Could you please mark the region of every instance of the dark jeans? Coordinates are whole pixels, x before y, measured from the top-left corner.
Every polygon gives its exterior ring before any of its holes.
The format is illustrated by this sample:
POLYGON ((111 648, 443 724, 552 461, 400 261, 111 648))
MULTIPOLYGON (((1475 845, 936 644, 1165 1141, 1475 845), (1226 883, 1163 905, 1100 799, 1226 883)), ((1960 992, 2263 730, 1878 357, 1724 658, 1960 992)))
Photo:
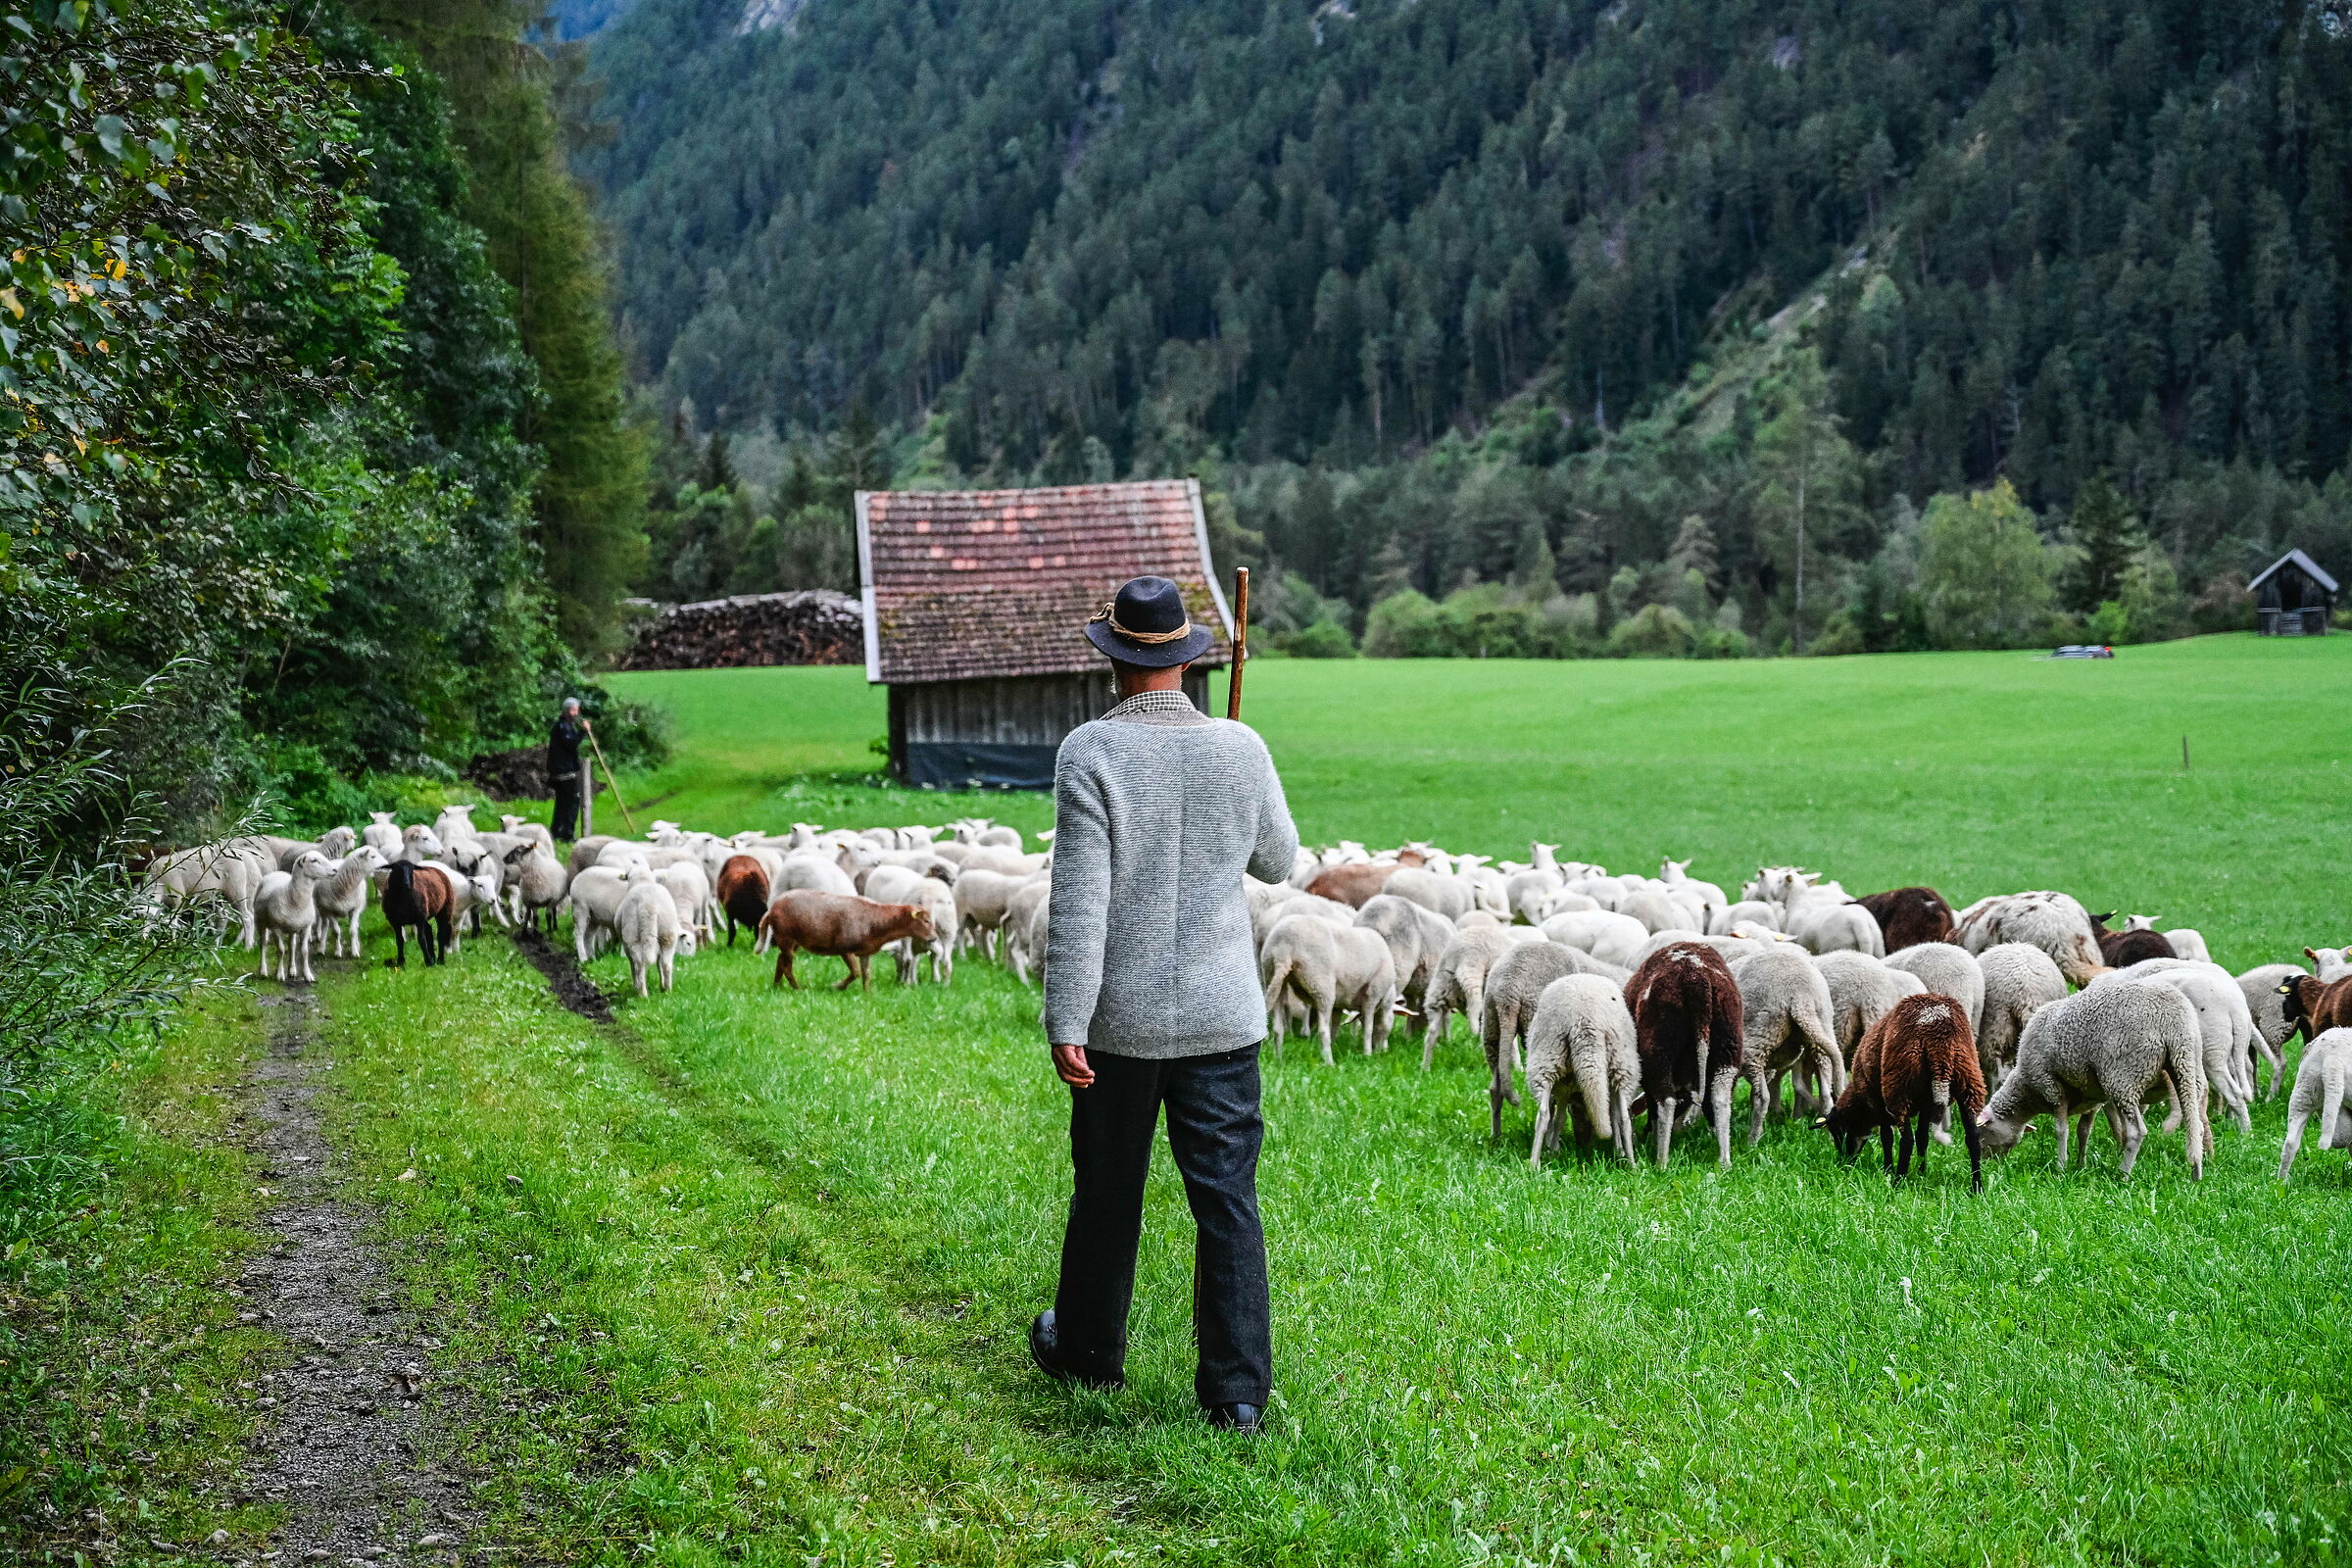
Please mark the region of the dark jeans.
POLYGON ((1165 1105, 1170 1146, 1197 1227, 1193 1324, 1200 1356, 1195 1392, 1204 1407, 1237 1401, 1264 1405, 1271 1387, 1270 1300, 1264 1241, 1255 1193, 1255 1170, 1262 1140, 1258 1048, 1157 1061, 1089 1051, 1095 1083, 1072 1092, 1071 1143, 1075 1178, 1055 1303, 1057 1341, 1065 1355, 1094 1376, 1112 1376, 1122 1372, 1148 1169, 1160 1107, 1165 1105))
POLYGON ((574 841, 581 797, 579 775, 575 773, 571 777, 552 780, 553 804, 551 834, 554 839, 568 843, 574 841))

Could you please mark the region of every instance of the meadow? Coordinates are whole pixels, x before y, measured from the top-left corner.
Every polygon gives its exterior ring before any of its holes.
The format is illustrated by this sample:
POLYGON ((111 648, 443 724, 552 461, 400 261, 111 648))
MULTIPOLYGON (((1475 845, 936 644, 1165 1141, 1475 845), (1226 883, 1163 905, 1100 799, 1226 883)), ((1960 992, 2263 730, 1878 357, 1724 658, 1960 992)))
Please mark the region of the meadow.
MULTIPOLYGON (((443 969, 321 966, 338 1142, 384 1219, 410 1298, 444 1324, 438 1361, 466 1389, 439 1457, 473 1478, 481 1529, 528 1560, 852 1563, 2236 1563, 2339 1561, 2352 1507, 2352 1165, 2307 1149, 2290 1187, 2274 1180, 2283 1110, 2270 1101, 2192 1184, 2177 1139, 2155 1139, 2128 1184, 2102 1131, 2088 1169, 2056 1173, 2046 1136, 1994 1163, 1974 1199, 1957 1150, 1900 1188, 1786 1122, 1720 1172, 1686 1144, 1666 1173, 1564 1153, 1531 1173, 1524 1108, 1491 1144, 1476 1048, 1458 1030, 1425 1076, 1408 1036, 1388 1055, 1268 1059, 1264 1192, 1276 1296, 1278 1395, 1260 1441, 1212 1434, 1191 1408, 1187 1219, 1164 1158, 1153 1177, 1128 1390, 1073 1394, 1030 1370, 1021 1334, 1050 1294, 1067 1180, 1064 1104, 1036 1030, 1037 993, 969 958, 951 986, 777 992, 746 944, 684 961, 675 993, 634 1000, 616 955, 590 965, 620 1020, 602 1027, 562 1009, 514 945, 488 937, 443 969)), ((2075 665, 1997 654, 1723 665, 1260 663, 1249 689, 1305 834, 1520 854, 1531 836, 1624 869, 1670 853, 1727 884, 1762 857, 1823 866, 1857 890, 1918 879, 1954 897, 2041 885, 2199 926, 2232 968, 2333 940, 2341 718, 2352 644, 2208 639, 2075 665)), ((625 789, 691 826, 939 820, 968 803, 883 787, 870 775, 881 702, 851 669, 620 676, 676 715, 679 757, 625 789)), ((1032 830, 1048 821, 1044 800, 994 796, 981 807, 1032 830)))

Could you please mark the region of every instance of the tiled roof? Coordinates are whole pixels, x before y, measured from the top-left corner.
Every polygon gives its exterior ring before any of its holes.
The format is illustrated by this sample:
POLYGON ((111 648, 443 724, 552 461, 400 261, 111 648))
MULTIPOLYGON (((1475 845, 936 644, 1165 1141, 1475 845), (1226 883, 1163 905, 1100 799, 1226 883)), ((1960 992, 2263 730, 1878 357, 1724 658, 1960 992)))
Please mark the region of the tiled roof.
POLYGON ((981 492, 860 492, 857 498, 868 679, 891 684, 1084 671, 1102 668, 1102 658, 1082 634, 1085 622, 1131 577, 1154 573, 1179 583, 1194 620, 1213 627, 1217 642, 1201 663, 1220 666, 1229 661, 1230 615, 1212 577, 1196 480, 1162 481, 981 492))

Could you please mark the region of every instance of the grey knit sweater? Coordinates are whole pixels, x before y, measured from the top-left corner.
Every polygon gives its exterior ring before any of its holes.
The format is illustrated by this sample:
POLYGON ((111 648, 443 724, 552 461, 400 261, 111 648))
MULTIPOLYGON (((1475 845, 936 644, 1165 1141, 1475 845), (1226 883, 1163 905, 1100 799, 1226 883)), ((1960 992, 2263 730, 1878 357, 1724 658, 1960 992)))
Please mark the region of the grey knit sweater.
POLYGON ((1267 1031, 1243 871, 1276 882, 1291 872, 1298 839, 1269 756, 1257 734, 1239 723, 1205 717, 1179 692, 1143 694, 1070 733, 1058 751, 1044 1018, 1049 1041, 1146 1058, 1173 1058, 1227 1051, 1258 1043, 1267 1031))

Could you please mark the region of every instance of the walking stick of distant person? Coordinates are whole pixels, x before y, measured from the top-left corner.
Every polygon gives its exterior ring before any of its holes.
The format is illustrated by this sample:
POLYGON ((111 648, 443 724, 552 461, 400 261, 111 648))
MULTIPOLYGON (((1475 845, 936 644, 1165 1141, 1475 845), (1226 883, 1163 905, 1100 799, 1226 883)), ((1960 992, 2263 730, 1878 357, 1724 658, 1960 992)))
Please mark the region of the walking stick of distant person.
MULTIPOLYGON (((613 790, 616 806, 620 810, 631 833, 635 834, 634 822, 620 795, 617 779, 604 756, 594 734, 592 725, 583 720, 583 727, 587 734, 598 764, 605 772, 608 782, 613 790)), ((586 792, 591 798, 594 792, 592 788, 586 792)))
POLYGON ((1249 619, 1250 570, 1243 566, 1236 569, 1235 604, 1235 625, 1232 663, 1229 678, 1228 719, 1238 721, 1241 717, 1244 672, 1247 651, 1249 619))

